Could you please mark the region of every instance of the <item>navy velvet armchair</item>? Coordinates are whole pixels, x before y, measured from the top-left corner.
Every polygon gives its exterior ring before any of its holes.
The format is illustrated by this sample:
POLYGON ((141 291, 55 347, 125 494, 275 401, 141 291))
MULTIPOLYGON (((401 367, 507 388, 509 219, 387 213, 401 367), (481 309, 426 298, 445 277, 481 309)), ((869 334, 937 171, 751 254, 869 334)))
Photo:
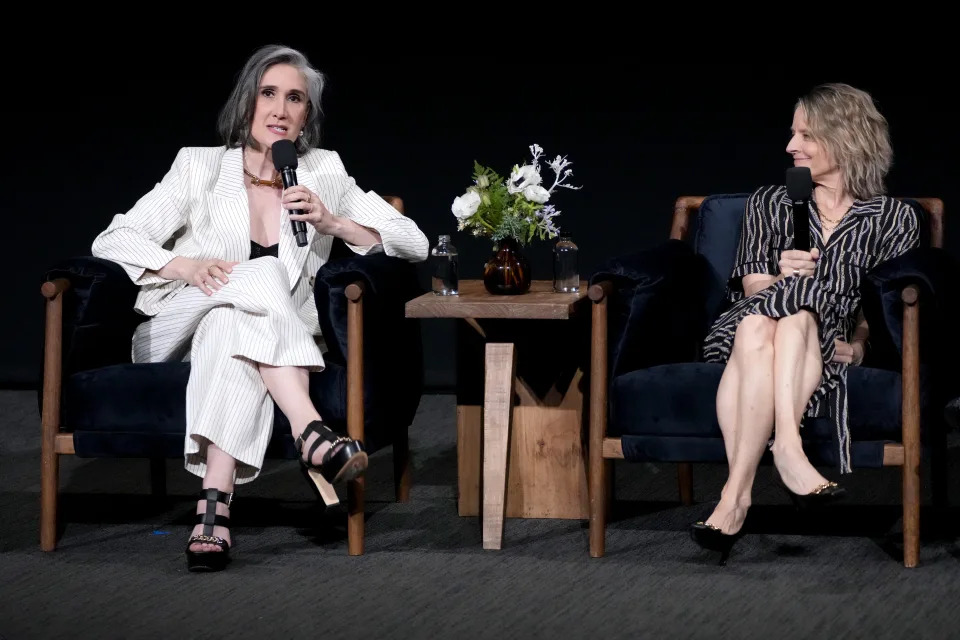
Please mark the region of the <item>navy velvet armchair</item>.
MULTIPOLYGON (((593 304, 591 372, 590 471, 590 552, 593 557, 603 556, 611 460, 676 462, 682 503, 692 504, 692 463, 726 463, 725 452, 714 403, 724 365, 699 361, 700 347, 708 329, 725 304, 725 287, 735 259, 747 194, 678 198, 669 241, 652 249, 611 260, 592 276, 589 294, 593 304)), ((958 272, 954 262, 943 251, 943 202, 935 198, 907 200, 922 214, 922 247, 878 267, 865 278, 862 305, 872 332, 868 361, 849 370, 849 408, 853 468, 895 466, 902 467, 904 566, 911 567, 918 563, 921 447, 927 444, 935 463, 945 449, 944 406, 957 393, 955 376, 946 365, 957 362, 955 330, 949 325, 957 320, 957 296, 947 292, 958 272)), ((803 432, 804 448, 813 464, 836 467, 838 461, 829 426, 824 419, 806 420, 803 432)), ((946 467, 934 471, 935 482, 946 467)), ((946 488, 935 486, 935 497, 946 488)))
MULTIPOLYGON (((72 454, 82 457, 135 457, 152 459, 153 493, 164 492, 164 458, 182 458, 185 427, 185 393, 190 364, 186 362, 131 364, 131 339, 137 324, 147 319, 132 310, 138 289, 117 264, 88 256, 61 261, 48 271, 41 289, 47 303, 41 405, 42 425, 41 548, 49 552, 56 547, 59 457, 72 454)), ((337 240, 331 258, 314 277, 314 293, 321 329, 326 341, 325 371, 310 375, 310 394, 317 408, 331 428, 363 441, 369 453, 393 445, 397 501, 407 501, 410 488, 410 466, 407 430, 417 410, 422 391, 423 368, 420 329, 416 320, 404 318, 404 302, 422 293, 414 264, 382 254, 358 256, 337 240)), ((364 553, 364 486, 362 476, 348 484, 348 549, 351 556, 364 553)), ((277 408, 268 458, 297 459, 287 418, 277 408)), ((393 206, 403 213, 401 198, 385 197, 393 206)))

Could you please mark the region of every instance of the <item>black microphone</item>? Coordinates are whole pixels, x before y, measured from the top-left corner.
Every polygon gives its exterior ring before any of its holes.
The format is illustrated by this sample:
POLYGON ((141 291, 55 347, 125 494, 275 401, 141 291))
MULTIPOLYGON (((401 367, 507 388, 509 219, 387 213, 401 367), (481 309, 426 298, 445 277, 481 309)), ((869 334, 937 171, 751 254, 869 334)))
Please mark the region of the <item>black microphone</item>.
MULTIPOLYGON (((289 140, 280 140, 272 144, 272 155, 275 168, 281 175, 284 188, 289 188, 298 184, 296 173, 298 159, 294 143, 289 140)), ((306 222, 302 220, 291 220, 291 227, 298 246, 302 247, 307 245, 307 237, 306 222)), ((300 210, 288 210, 289 214, 299 215, 304 213, 300 210)))
POLYGON ((793 167, 786 170, 786 184, 788 196, 793 201, 794 250, 810 251, 809 222, 809 202, 813 187, 811 173, 809 167, 793 167))

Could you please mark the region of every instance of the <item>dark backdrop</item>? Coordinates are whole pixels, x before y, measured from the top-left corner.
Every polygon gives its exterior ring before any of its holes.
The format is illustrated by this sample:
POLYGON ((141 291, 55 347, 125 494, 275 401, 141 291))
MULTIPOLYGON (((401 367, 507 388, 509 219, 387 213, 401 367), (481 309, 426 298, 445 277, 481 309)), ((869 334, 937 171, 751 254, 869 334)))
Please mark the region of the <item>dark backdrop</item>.
MULTIPOLYGON (((407 211, 435 244, 438 233, 450 233, 461 254, 461 278, 478 278, 491 243, 457 233, 449 204, 469 186, 474 159, 503 172, 528 159, 528 145, 538 142, 549 156, 569 155, 581 192, 561 191, 554 201, 561 210, 560 227, 571 232, 581 251, 581 274, 586 277, 607 257, 654 245, 667 237, 673 201, 681 195, 750 191, 763 184, 781 183, 788 160, 785 150, 795 99, 818 82, 843 81, 872 92, 891 125, 896 160, 888 180, 890 194, 943 197, 949 210, 956 196, 956 109, 936 91, 947 71, 939 56, 915 57, 898 65, 887 61, 792 65, 805 70, 786 74, 784 62, 759 59, 749 63, 666 63, 654 56, 494 59, 481 57, 399 54, 360 56, 339 46, 310 46, 293 41, 328 75, 323 146, 337 150, 361 188, 403 197, 407 211)), ((151 43, 125 46, 122 57, 86 43, 55 48, 56 64, 34 66, 46 72, 17 75, 2 107, 15 152, 4 154, 2 212, 13 224, 5 242, 8 306, 2 316, 0 386, 33 386, 39 379, 42 337, 42 301, 39 291, 43 271, 59 257, 88 254, 92 240, 114 214, 127 210, 166 173, 179 147, 216 145, 215 117, 253 43, 220 44, 216 48, 197 46, 179 52, 151 43)), ((449 388, 454 382, 453 326, 450 320, 424 321, 427 385, 432 388, 449 388)), ((530 247, 535 278, 550 278, 549 244, 530 247)), ((425 264, 419 270, 423 287, 429 286, 425 264)))

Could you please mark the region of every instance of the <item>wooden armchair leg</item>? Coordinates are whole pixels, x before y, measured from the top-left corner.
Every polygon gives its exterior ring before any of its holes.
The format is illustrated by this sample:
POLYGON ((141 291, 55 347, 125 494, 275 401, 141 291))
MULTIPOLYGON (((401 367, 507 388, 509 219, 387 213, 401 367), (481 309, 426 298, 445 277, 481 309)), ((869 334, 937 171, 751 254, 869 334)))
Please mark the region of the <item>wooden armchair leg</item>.
POLYGON ((693 472, 692 463, 678 463, 678 484, 680 499, 683 505, 688 506, 693 505, 693 472))
POLYGON ((361 476, 352 480, 348 484, 348 555, 353 556, 363 555, 364 548, 365 523, 364 519, 365 511, 365 478, 361 476))
POLYGON ((609 461, 602 458, 599 452, 595 455, 591 450, 590 455, 590 470, 589 474, 590 486, 590 522, 589 526, 590 556, 596 558, 603 557, 605 553, 605 539, 606 517, 607 512, 610 465, 609 461))
POLYGON ((408 432, 405 428, 402 433, 398 435, 394 442, 393 447, 394 474, 396 501, 398 502, 405 503, 409 501, 410 492, 412 480, 411 477, 411 466, 408 432))
POLYGON ((41 523, 40 527, 41 541, 41 550, 46 551, 54 551, 56 547, 57 533, 57 520, 60 455, 56 453, 52 442, 48 443, 46 437, 42 443, 41 464, 41 523))
POLYGON ((904 567, 913 568, 917 566, 919 561, 920 530, 920 475, 918 466, 906 464, 902 467, 903 499, 903 547, 904 567))

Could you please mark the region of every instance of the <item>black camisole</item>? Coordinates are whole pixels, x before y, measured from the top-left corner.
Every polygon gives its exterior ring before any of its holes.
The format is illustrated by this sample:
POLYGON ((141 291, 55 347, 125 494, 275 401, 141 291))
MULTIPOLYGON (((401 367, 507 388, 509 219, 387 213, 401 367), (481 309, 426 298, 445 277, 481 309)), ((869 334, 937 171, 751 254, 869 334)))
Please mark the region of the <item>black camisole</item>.
POLYGON ((268 246, 270 247, 265 247, 252 240, 251 241, 250 259, 255 259, 260 257, 269 256, 278 257, 278 251, 279 243, 268 246))

